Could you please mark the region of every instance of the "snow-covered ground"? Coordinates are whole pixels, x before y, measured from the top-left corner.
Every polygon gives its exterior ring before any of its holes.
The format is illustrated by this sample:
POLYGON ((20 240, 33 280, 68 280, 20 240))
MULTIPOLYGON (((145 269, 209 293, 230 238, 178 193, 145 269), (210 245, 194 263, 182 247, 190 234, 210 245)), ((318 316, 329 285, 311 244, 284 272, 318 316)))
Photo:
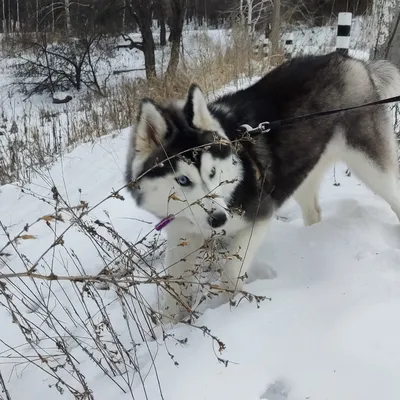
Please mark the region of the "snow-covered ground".
MULTIPOLYGON (((306 400, 397 400, 400 395, 400 225, 389 206, 361 184, 354 176, 348 177, 342 164, 327 173, 321 191, 322 222, 310 227, 303 227, 300 210, 295 202, 289 201, 272 222, 245 287, 248 292, 269 298, 258 305, 242 300, 235 309, 226 304, 206 310, 194 324, 198 327, 206 326, 227 347, 221 354, 215 341, 198 328, 182 324, 166 327, 164 334, 159 326, 153 329, 157 337, 152 339, 149 326, 139 330, 133 318, 145 319, 140 314, 140 305, 146 303, 157 310, 159 294, 155 285, 141 285, 122 297, 115 289, 83 292, 83 284, 66 281, 34 281, 16 278, 6 284, 7 293, 13 293, 14 298, 0 297, 0 372, 12 400, 75 398, 56 377, 80 391, 85 384, 91 389, 95 400, 124 399, 147 400, 306 400), (100 360, 110 377, 95 364, 94 359, 100 360), (63 345, 67 348, 71 358, 63 356, 63 345), (114 328, 112 332, 107 326, 108 318, 114 328), (114 363, 103 362, 114 356, 114 363), (24 327, 27 344, 20 327, 24 327), (39 366, 28 364, 28 358, 39 366), (37 337, 29 328, 34 326, 37 337)), ((57 187, 60 199, 72 206, 88 203, 90 213, 82 219, 118 247, 117 251, 84 232, 84 227, 69 227, 74 221, 74 214, 62 211, 63 222, 44 218, 20 234, 20 239, 5 249, 0 273, 25 272, 25 265, 35 265, 38 274, 62 276, 95 275, 127 246, 94 221, 109 223, 124 239, 134 242, 149 233, 149 243, 156 236, 154 230, 155 218, 137 208, 125 190, 120 192, 124 199, 112 197, 92 209, 112 192, 122 186, 128 142, 128 129, 77 147, 22 188, 16 185, 0 186, 0 220, 11 239, 19 234, 27 224, 54 213, 52 186, 57 187), (42 256, 63 231, 62 241, 42 256)), ((8 239, 0 229, 0 250, 8 239)), ((146 257, 158 265, 158 253, 146 257)))
MULTIPOLYGON (((188 339, 184 345, 171 338, 163 342, 159 329, 157 340, 138 347, 137 358, 146 379, 147 398, 136 373, 132 388, 135 399, 225 399, 229 400, 258 399, 278 400, 329 399, 396 400, 400 394, 398 375, 400 364, 400 317, 397 312, 400 305, 400 226, 389 206, 352 177, 345 176, 345 167, 337 165, 335 181, 332 169, 327 175, 320 194, 324 221, 311 227, 303 227, 300 211, 294 202, 289 202, 279 213, 279 218, 273 221, 250 274, 250 281, 244 289, 254 294, 271 297, 258 307, 244 300, 235 309, 225 305, 207 310, 195 325, 208 327, 227 347, 220 355, 215 345, 197 329, 183 325, 171 326, 167 332, 179 339, 188 339), (218 361, 216 355, 229 361, 227 367, 218 361), (165 397, 159 394, 158 379, 165 397), (156 375, 150 353, 155 357, 156 375), (172 361, 167 350, 175 356, 172 361)), ((77 204, 81 199, 93 205, 108 195, 112 189, 123 185, 124 156, 128 145, 128 132, 124 131, 116 136, 103 138, 93 145, 83 145, 64 157, 62 161, 23 190, 51 199, 50 182, 55 183, 62 196, 68 196, 70 204, 77 204)), ((24 364, 14 366, 8 357, 15 353, 1 345, 1 371, 13 399, 37 398, 50 399, 57 398, 56 388, 48 386, 55 383, 38 368, 24 364)), ((1 187, 0 212, 2 223, 9 226, 10 236, 15 235, 24 224, 52 212, 52 208, 12 185, 1 187)), ((153 228, 155 219, 136 208, 126 192, 126 201, 111 199, 90 214, 90 219, 106 220, 106 211, 118 233, 133 241, 153 228), (136 218, 147 222, 140 222, 126 218, 136 218)), ((113 384, 73 342, 69 341, 71 353, 79 362, 79 369, 86 378, 96 400, 131 397, 113 384)), ((82 311, 75 285, 68 283, 39 284, 38 292, 29 284, 34 293, 42 293, 45 299, 50 291, 49 308, 62 321, 70 321, 66 309, 73 313, 82 311)), ((67 249, 73 249, 86 275, 100 272, 103 264, 90 240, 75 228, 63 236, 67 249)), ((42 220, 28 232, 38 239, 20 241, 19 251, 34 261, 52 242, 55 236, 42 220)), ((130 340, 116 293, 111 290, 99 292, 122 343, 130 340)), ((0 311, 1 341, 25 354, 32 355, 27 345, 20 347, 24 339, 4 307, 0 311)), ((66 258, 66 249, 57 249, 45 258, 50 265, 40 265, 39 272, 50 271, 57 275, 76 275, 81 271, 66 258)), ((142 288, 143 294, 151 305, 156 307, 158 299, 155 287, 142 288)), ((23 316, 35 322, 41 319, 31 307, 20 303, 23 316)), ((65 326, 73 336, 86 338, 84 327, 70 323, 65 326)), ((45 348, 49 354, 57 352, 43 332, 36 347, 45 348)), ((24 271, 18 256, 13 255, 7 260, 14 271, 24 271)), ((144 343, 137 331, 132 336, 137 344, 144 343)), ((20 282, 15 281, 27 296, 34 297, 20 282)), ((58 233, 67 227, 66 222, 57 224, 58 233)), ((43 325, 50 337, 56 334, 43 325)), ((62 360, 51 359, 53 367, 62 360)), ((90 341, 87 337, 84 341, 89 347, 90 341)), ((0 270, 6 274, 7 266, 0 270)))
MULTIPOLYGON (((313 52, 325 52, 334 51, 336 45, 337 27, 334 23, 332 26, 327 26, 308 28, 310 27, 300 26, 297 29, 286 32, 281 36, 284 41, 290 34, 293 41, 293 45, 291 51, 296 54, 303 54, 313 52)), ((352 21, 350 39, 350 48, 354 50, 368 52, 375 44, 373 30, 373 25, 370 19, 359 17, 353 17, 352 21)))
MULTIPOLYGON (((36 154, 39 148, 47 160, 52 161, 54 157, 49 153, 61 153, 71 150, 79 140, 79 132, 84 131, 83 127, 92 117, 92 112, 96 111, 101 117, 110 106, 106 100, 84 88, 80 91, 73 89, 53 94, 55 98, 62 99, 69 95, 74 98, 66 104, 53 104, 49 93, 35 94, 29 97, 21 91, 21 86, 14 84, 23 78, 15 76, 16 66, 23 61, 19 56, 12 57, 8 55, 0 58, 0 168, 4 165, 8 167, 12 162, 9 148, 16 148, 21 172, 18 179, 30 180, 31 174, 28 167, 36 164, 32 154, 36 154)), ((115 91, 124 82, 133 82, 138 79, 145 79, 144 62, 143 53, 135 49, 119 49, 111 56, 105 60, 100 59, 97 75, 102 90, 115 91), (113 75, 114 70, 134 70, 134 71, 113 75)), ((207 43, 216 46, 226 46, 228 39, 229 32, 221 29, 207 30, 200 29, 185 31, 182 46, 183 56, 187 65, 197 61, 201 52, 207 50, 207 43)), ((158 75, 165 73, 169 58, 169 46, 163 47, 157 46, 155 51, 156 67, 158 75)), ((101 135, 94 126, 93 134, 85 139, 90 140, 101 135)), ((140 41, 140 34, 133 33, 129 36, 135 41, 140 41)), ((157 30, 154 35, 155 42, 159 44, 159 38, 157 30)), ((34 56, 30 53, 22 53, 24 59, 34 56)), ((127 44, 124 40, 120 39, 119 44, 127 44)), ((108 130, 107 120, 104 122, 108 130)))

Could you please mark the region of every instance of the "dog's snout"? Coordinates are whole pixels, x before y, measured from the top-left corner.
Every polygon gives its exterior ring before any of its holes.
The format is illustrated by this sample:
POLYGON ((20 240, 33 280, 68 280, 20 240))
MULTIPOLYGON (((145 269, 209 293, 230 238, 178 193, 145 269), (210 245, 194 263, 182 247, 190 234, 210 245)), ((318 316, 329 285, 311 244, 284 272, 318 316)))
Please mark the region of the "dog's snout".
POLYGON ((223 212, 216 212, 212 214, 211 214, 208 219, 209 225, 213 228, 218 228, 222 226, 226 223, 227 219, 227 217, 225 213, 223 212))

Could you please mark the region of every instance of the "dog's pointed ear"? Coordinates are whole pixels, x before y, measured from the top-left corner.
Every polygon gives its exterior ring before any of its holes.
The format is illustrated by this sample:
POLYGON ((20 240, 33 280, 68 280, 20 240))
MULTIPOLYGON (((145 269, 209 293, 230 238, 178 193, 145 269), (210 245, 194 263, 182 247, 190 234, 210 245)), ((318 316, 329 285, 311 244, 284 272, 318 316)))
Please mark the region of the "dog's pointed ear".
POLYGON ((150 99, 143 99, 141 103, 139 113, 137 118, 135 146, 136 151, 145 154, 150 154, 155 149, 160 146, 166 134, 168 129, 166 121, 162 114, 162 112, 158 106, 150 99))
POLYGON ((192 84, 189 90, 187 100, 184 109, 185 114, 189 122, 195 127, 204 130, 213 130, 214 123, 214 119, 209 111, 206 99, 201 89, 196 84, 192 84))

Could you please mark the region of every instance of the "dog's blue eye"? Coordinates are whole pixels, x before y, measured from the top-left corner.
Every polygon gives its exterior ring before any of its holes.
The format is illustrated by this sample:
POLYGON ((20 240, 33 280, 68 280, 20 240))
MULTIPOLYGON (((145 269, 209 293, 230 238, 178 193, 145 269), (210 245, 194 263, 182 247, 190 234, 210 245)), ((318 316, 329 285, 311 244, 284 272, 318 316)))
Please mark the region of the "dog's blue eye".
POLYGON ((182 186, 189 186, 191 183, 190 179, 186 176, 180 176, 176 178, 176 181, 182 186))

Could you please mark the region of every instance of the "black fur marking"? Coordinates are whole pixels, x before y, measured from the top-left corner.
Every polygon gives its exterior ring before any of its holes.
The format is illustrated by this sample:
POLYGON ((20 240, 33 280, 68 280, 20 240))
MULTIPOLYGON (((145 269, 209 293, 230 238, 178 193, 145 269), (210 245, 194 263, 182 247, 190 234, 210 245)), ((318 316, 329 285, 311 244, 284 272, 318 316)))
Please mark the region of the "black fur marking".
MULTIPOLYGON (((236 190, 231 203, 231 207, 242 207, 247 217, 251 219, 257 212, 260 217, 267 216, 291 196, 318 161, 340 123, 345 129, 347 142, 353 147, 364 151, 375 160, 379 160, 379 154, 384 154, 379 148, 371 148, 370 144, 375 142, 366 134, 363 141, 359 134, 351 135, 352 129, 356 125, 358 133, 364 128, 373 135, 378 135, 378 130, 370 127, 378 120, 372 113, 381 113, 382 109, 376 107, 374 111, 361 109, 348 114, 342 113, 302 122, 292 126, 284 127, 256 137, 255 144, 246 144, 240 155, 245 175, 236 190), (260 181, 255 181, 251 157, 260 170, 262 176, 260 181)), ((345 79, 349 57, 336 52, 325 55, 299 57, 286 62, 269 73, 249 88, 224 96, 209 105, 209 109, 232 141, 240 138, 236 128, 245 123, 254 127, 262 122, 283 119, 312 112, 355 105, 350 103, 355 101, 361 103, 367 99, 346 98, 346 91, 348 83, 345 79)), ((371 84, 371 91, 366 93, 370 101, 377 100, 378 94, 371 84)))
MULTIPOLYGON (((221 138, 211 131, 203 131, 190 125, 183 110, 183 111, 175 106, 157 106, 165 120, 167 125, 167 133, 164 138, 162 147, 158 147, 145 161, 141 170, 138 175, 145 173, 147 177, 159 177, 171 173, 176 170, 178 161, 182 160, 188 163, 193 163, 200 171, 201 163, 201 155, 203 151, 207 151, 215 158, 224 159, 232 154, 230 144, 214 143, 221 138)), ((128 164, 126 175, 127 182, 132 181, 132 167, 128 164)), ((137 198, 136 190, 130 186, 129 189, 134 197, 137 198)))
MULTIPOLYGON (((229 206, 244 213, 250 221, 256 216, 267 217, 286 200, 292 195, 319 160, 338 127, 342 127, 344 136, 349 146, 363 151, 381 166, 385 165, 385 161, 378 158, 387 153, 378 147, 384 145, 385 140, 377 140, 381 132, 376 124, 383 119, 383 106, 337 114, 300 122, 294 125, 279 128, 266 134, 257 136, 254 143, 243 143, 237 150, 242 168, 242 177, 231 199, 229 206)), ((241 135, 237 130, 240 125, 247 124, 254 127, 265 121, 273 121, 325 110, 353 106, 363 102, 377 100, 379 96, 371 80, 366 78, 365 87, 357 93, 349 94, 349 64, 351 57, 336 52, 325 55, 300 57, 293 59, 276 68, 250 87, 222 97, 207 106, 231 141, 241 140, 241 135)), ((201 131, 193 126, 193 94, 198 86, 192 85, 189 91, 188 101, 182 111, 175 107, 160 107, 168 127, 168 132, 163 148, 159 148, 148 158, 143 167, 143 172, 169 156, 185 151, 184 158, 200 168, 201 156, 201 149, 193 151, 194 148, 214 141, 213 133, 201 131)), ((232 146, 219 144, 212 144, 203 148, 215 157, 225 158, 232 154, 232 146)), ((160 176, 173 170, 179 158, 175 157, 149 172, 149 176, 160 176)), ((354 64, 364 65, 361 61, 350 61, 354 64)))

